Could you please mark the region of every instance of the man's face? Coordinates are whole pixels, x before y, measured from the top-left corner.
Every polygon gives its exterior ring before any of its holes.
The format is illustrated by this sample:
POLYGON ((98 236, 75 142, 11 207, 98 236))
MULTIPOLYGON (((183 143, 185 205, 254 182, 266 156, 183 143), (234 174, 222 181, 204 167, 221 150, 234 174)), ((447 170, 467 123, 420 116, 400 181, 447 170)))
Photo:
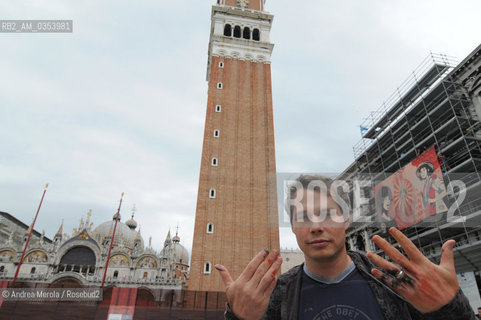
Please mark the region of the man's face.
POLYGON ((478 308, 478 315, 481 316, 481 308, 478 308))
POLYGON ((338 205, 332 198, 325 195, 321 197, 321 193, 317 191, 303 189, 303 197, 301 201, 302 208, 299 212, 294 207, 292 221, 292 230, 296 236, 299 247, 304 253, 306 260, 321 261, 328 261, 337 257, 345 251, 345 232, 349 225, 348 219, 344 220, 342 216, 342 212, 338 205), (330 215, 325 213, 331 213, 331 209, 335 210, 337 216, 330 215), (315 219, 309 218, 314 215, 315 219), (303 221, 299 221, 302 217, 303 221))

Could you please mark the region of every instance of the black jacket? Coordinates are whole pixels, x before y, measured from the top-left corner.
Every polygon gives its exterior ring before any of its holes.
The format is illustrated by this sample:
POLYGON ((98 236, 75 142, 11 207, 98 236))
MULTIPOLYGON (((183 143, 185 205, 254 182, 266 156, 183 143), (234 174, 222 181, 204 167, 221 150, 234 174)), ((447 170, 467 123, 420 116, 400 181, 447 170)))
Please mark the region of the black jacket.
MULTIPOLYGON (((424 314, 420 313, 400 296, 374 277, 370 272, 373 266, 366 256, 359 252, 347 252, 359 271, 369 284, 384 316, 384 320, 475 320, 475 316, 469 304, 469 302, 460 289, 455 296, 449 303, 438 310, 424 314)), ((276 320, 294 320, 298 319, 299 300, 301 290, 303 270, 301 264, 291 269, 287 272, 279 276, 274 290, 270 298, 269 306, 263 319, 276 320)), ((227 305, 225 315, 225 319, 230 320, 239 320, 227 305)))

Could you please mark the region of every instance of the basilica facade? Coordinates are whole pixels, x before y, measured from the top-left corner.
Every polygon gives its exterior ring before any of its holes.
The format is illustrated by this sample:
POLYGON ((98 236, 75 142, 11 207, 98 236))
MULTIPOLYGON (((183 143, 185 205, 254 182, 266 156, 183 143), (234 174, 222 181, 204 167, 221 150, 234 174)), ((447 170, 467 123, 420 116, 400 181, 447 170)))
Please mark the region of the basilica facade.
MULTIPOLYGON (((136 222, 133 217, 122 223, 120 215, 100 224, 96 228, 90 220, 92 214, 89 212, 86 219, 81 219, 77 228, 74 228, 70 235, 63 233, 63 222, 51 241, 42 234, 31 239, 19 270, 18 281, 42 283, 47 286, 72 285, 83 287, 100 285, 103 277, 115 223, 117 217, 117 224, 105 282, 105 286, 138 287, 143 287, 151 289, 180 289, 184 287, 189 275, 189 256, 187 251, 180 243, 178 232, 172 237, 169 229, 162 251, 156 252, 151 246, 151 238, 146 246, 136 222)), ((2 221, 3 231, 10 230, 9 234, 0 244, 0 280, 12 280, 14 276, 23 251, 29 230, 15 227, 16 218, 10 219, 4 214, 2 221)))

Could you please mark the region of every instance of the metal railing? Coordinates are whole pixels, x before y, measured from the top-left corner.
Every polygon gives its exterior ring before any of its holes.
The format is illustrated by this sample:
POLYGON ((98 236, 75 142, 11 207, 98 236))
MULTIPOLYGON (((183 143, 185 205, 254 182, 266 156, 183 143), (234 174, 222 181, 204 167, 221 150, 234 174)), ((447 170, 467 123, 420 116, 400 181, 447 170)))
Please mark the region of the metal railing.
MULTIPOLYGON (((365 128, 368 132, 372 130, 379 131, 375 136, 378 137, 382 135, 403 116, 414 106, 424 98, 429 93, 432 88, 436 87, 439 83, 454 67, 457 63, 455 58, 442 54, 437 54, 431 53, 412 73, 397 89, 380 107, 377 111, 371 112, 361 125, 361 128, 365 128), (420 85, 419 80, 432 69, 436 64, 447 68, 439 70, 434 82, 428 84, 427 87, 423 87, 418 96, 414 96, 412 101, 404 101, 406 95, 414 88, 420 85), (380 122, 394 107, 399 108, 404 108, 404 110, 396 115, 394 119, 389 119, 389 125, 382 127, 378 126, 380 122)), ((353 150, 355 160, 364 153, 373 143, 375 139, 364 138, 364 135, 359 142, 354 145, 353 150)))

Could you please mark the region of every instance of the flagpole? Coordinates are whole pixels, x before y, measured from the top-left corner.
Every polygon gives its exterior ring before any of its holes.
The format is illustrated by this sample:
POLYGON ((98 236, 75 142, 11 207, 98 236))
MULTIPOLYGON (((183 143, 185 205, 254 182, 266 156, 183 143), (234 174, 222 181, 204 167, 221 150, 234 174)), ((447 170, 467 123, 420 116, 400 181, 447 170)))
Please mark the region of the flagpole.
POLYGON ((42 205, 45 194, 48 187, 48 184, 46 184, 45 188, 42 195, 41 200, 34 219, 32 224, 30 227, 30 229, 25 245, 22 255, 18 264, 14 278, 12 282, 12 286, 15 283, 18 276, 19 271, 25 255, 34 227, 37 218, 41 207, 42 205))
POLYGON ((120 201, 117 213, 115 217, 115 221, 114 228, 111 240, 107 258, 104 272, 103 279, 101 284, 101 288, 103 288, 105 281, 107 271, 110 257, 111 252, 113 245, 116 229, 117 223, 119 219, 119 214, 121 206, 124 193, 122 192, 120 201))

